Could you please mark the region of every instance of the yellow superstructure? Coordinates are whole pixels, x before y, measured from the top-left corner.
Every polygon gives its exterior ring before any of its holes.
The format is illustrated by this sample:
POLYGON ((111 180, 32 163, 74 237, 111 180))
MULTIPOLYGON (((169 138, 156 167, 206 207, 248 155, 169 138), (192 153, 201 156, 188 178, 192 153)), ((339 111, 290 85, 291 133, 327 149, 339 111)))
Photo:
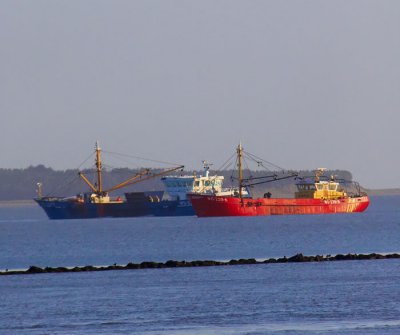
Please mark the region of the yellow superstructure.
POLYGON ((330 200, 339 199, 347 197, 347 194, 332 175, 329 181, 321 181, 320 178, 326 169, 324 168, 320 168, 316 170, 315 179, 314 183, 310 182, 301 183, 297 184, 297 192, 295 192, 295 198, 306 198, 323 199, 330 200))
POLYGON ((316 190, 314 192, 313 198, 316 199, 338 199, 346 197, 347 195, 344 190, 340 188, 340 184, 338 182, 332 181, 322 181, 315 183, 316 190))

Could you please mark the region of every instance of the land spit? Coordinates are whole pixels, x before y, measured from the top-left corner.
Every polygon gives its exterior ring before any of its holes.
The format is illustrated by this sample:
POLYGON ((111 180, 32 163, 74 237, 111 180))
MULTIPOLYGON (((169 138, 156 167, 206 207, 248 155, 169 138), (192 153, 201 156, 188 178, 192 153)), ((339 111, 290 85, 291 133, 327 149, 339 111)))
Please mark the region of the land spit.
POLYGON ((0 271, 0 275, 19 275, 30 274, 53 273, 88 272, 99 271, 122 270, 155 269, 170 268, 193 267, 226 266, 260 264, 289 263, 314 262, 345 261, 354 260, 400 259, 400 254, 395 253, 391 254, 378 254, 374 253, 370 254, 340 254, 332 256, 327 255, 306 256, 300 253, 291 257, 271 258, 260 261, 253 258, 247 259, 242 259, 226 261, 201 260, 191 261, 183 261, 169 260, 164 263, 147 261, 140 263, 129 263, 126 265, 119 265, 115 264, 108 266, 94 266, 90 265, 79 267, 47 267, 43 268, 36 266, 31 266, 26 270, 10 270, 0 271))

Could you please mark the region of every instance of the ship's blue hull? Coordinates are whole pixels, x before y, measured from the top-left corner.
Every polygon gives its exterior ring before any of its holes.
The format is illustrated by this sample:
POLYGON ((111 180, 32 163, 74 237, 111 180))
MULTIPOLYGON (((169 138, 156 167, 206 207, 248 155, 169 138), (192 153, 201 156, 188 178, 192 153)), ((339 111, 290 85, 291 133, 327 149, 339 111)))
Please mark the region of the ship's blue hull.
POLYGON ((169 201, 165 200, 156 202, 146 201, 125 202, 117 203, 96 203, 82 202, 54 199, 35 199, 45 212, 50 219, 79 219, 111 217, 129 217, 152 216, 191 216, 195 215, 193 208, 189 201, 169 201))
POLYGON ((146 215, 155 216, 194 216, 195 214, 194 210, 189 200, 159 200, 163 199, 164 193, 163 191, 151 191, 147 192, 140 192, 124 193, 127 200, 127 203, 134 207, 138 206, 147 208, 146 215))
POLYGON ((162 201, 153 203, 149 203, 149 209, 150 215, 157 216, 194 216, 195 214, 194 210, 191 204, 188 200, 181 200, 183 201, 176 200, 174 201, 164 200, 162 201))
POLYGON ((37 199, 35 200, 43 209, 50 219, 82 219, 91 218, 114 217, 134 217, 150 215, 148 207, 143 204, 143 206, 138 205, 134 206, 126 202, 118 203, 107 203, 103 204, 93 203, 80 203, 73 201, 45 200, 37 199))

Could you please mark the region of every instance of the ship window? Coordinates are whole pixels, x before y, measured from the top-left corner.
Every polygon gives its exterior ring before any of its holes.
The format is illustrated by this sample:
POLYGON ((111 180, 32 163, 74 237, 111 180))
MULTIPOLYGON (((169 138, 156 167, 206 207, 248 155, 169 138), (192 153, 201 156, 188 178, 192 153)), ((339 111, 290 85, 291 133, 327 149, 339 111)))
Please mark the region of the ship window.
POLYGON ((199 181, 195 181, 194 185, 198 187, 200 183, 199 181))
POLYGON ((209 186, 210 185, 210 181, 206 180, 208 181, 205 181, 205 186, 209 186))
POLYGON ((323 189, 323 185, 321 184, 317 184, 316 186, 318 190, 322 190, 323 189))
POLYGON ((337 186, 338 185, 332 184, 329 185, 329 190, 334 191, 336 190, 337 186))

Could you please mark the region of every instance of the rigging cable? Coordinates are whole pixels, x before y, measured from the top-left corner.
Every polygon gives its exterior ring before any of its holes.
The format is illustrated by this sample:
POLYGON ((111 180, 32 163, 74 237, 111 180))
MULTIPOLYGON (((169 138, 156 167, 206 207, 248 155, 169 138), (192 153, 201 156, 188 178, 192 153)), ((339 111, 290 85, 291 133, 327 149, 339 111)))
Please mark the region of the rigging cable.
POLYGON ((151 162, 158 163, 175 166, 181 166, 182 164, 173 163, 164 161, 155 160, 141 157, 137 156, 129 155, 116 152, 112 152, 103 150, 104 153, 107 153, 113 155, 125 157, 142 160, 151 162))
POLYGON ((47 196, 51 196, 51 194, 55 194, 57 192, 61 189, 66 187, 72 185, 72 183, 79 180, 76 175, 76 172, 79 172, 81 167, 91 158, 94 156, 94 153, 91 153, 77 168, 75 172, 75 170, 71 170, 74 172, 74 175, 73 175, 63 183, 56 186, 52 188, 53 189, 44 195, 47 196))
MULTIPOLYGON (((281 167, 271 162, 265 160, 255 155, 245 151, 243 152, 256 162, 263 162, 267 164, 276 169, 283 171, 286 170, 281 167)), ((266 166, 262 165, 264 168, 269 170, 266 166)))

